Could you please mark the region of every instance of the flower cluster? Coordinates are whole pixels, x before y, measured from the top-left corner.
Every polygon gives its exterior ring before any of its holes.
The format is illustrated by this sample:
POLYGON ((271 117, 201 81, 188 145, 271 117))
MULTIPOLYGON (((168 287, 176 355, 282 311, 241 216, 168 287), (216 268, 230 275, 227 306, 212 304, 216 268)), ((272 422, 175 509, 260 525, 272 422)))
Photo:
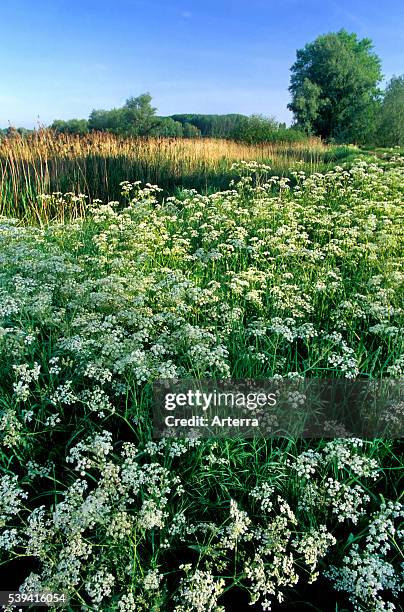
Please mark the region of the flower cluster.
MULTIPOLYGON (((354 437, 309 443, 290 440, 151 440, 151 384, 158 378, 265 378, 298 383, 303 377, 388 378, 395 384, 404 371, 401 252, 402 230, 403 162, 386 160, 381 164, 359 161, 348 167, 308 176, 297 170, 293 186, 286 178, 273 176, 268 165, 247 162, 233 169, 242 175, 225 191, 204 195, 190 189, 163 201, 156 186, 125 182, 122 186, 125 203, 92 201, 85 219, 33 228, 3 220, 0 227, 0 563, 30 556, 34 562, 25 575, 21 590, 67 590, 75 604, 87 609, 146 610, 175 608, 178 612, 219 610, 233 586, 244 590, 266 611, 297 585, 326 575, 338 590, 346 591, 357 609, 391 609, 399 589, 399 512, 391 482, 401 466, 391 440, 366 441, 354 437)), ((43 197, 44 206, 65 206, 77 216, 86 204, 82 195, 43 197)), ((400 401, 385 414, 395 432, 403 429, 403 407, 400 401)), ((305 395, 291 390, 289 399, 297 414, 305 404, 305 395)))

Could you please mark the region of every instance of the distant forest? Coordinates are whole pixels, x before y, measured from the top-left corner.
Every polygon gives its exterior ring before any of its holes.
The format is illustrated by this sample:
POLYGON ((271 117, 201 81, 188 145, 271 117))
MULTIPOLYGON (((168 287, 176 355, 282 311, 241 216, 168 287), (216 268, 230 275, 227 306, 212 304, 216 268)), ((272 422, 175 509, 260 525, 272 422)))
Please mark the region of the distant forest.
POLYGON ((129 98, 123 107, 109 110, 93 110, 88 119, 74 119, 67 121, 58 120, 54 121, 51 127, 58 132, 64 133, 83 134, 93 131, 104 131, 124 136, 145 137, 153 137, 193 138, 204 137, 230 139, 253 143, 277 141, 296 141, 304 139, 306 135, 303 131, 296 128, 287 128, 285 123, 278 122, 275 118, 258 115, 247 116, 240 114, 177 114, 165 117, 156 115, 156 109, 151 105, 152 98, 148 92, 136 97, 129 98))

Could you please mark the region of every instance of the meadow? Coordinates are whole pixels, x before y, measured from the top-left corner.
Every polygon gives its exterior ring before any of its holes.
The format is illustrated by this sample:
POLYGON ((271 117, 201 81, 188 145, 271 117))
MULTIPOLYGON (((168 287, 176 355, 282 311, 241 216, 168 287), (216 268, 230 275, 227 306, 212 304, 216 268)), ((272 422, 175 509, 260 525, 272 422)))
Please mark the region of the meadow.
MULTIPOLYGON (((228 188, 230 181, 237 176, 231 169, 233 162, 244 160, 252 160, 271 164, 273 174, 288 175, 295 165, 309 173, 330 169, 336 161, 352 157, 359 152, 355 147, 331 147, 324 144, 316 137, 296 143, 265 143, 253 145, 214 138, 185 139, 163 138, 136 139, 120 137, 104 132, 94 132, 84 136, 56 134, 51 130, 42 129, 27 136, 21 136, 16 132, 13 137, 0 139, 0 214, 7 216, 20 216, 35 222, 57 218, 61 219, 68 209, 66 205, 55 210, 39 210, 37 204, 38 195, 57 192, 64 193, 84 194, 89 199, 99 198, 105 201, 119 200, 121 193, 121 182, 131 178, 159 185, 165 195, 172 195, 183 188, 194 188, 204 193, 228 188)), ((80 209, 73 213, 80 217, 84 211, 80 209)))
MULTIPOLYGON (((387 438, 365 439, 350 436, 313 440, 284 437, 245 439, 151 438, 151 384, 159 378, 213 378, 294 379, 315 377, 377 380, 404 376, 402 243, 403 227, 404 159, 397 154, 360 157, 352 147, 331 148, 318 141, 301 144, 248 146, 224 141, 129 141, 107 136, 53 138, 46 133, 31 141, 0 142, 1 209, 0 228, 0 571, 2 589, 63 592, 70 597, 66 610, 193 612, 240 610, 401 610, 403 517, 401 441, 387 438)), ((404 416, 402 402, 389 415, 398 428, 404 416)))

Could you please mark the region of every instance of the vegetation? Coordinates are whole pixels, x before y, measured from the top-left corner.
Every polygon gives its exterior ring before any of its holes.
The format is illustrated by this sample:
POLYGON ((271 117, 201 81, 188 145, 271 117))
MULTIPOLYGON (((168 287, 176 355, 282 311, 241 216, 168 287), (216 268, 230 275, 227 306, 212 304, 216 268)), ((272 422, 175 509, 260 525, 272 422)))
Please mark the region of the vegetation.
MULTIPOLYGON (((1 230, 0 391, 1 411, 0 541, 1 571, 9 589, 65 591, 71 597, 67 610, 82 608, 95 611, 171 610, 182 612, 241 609, 268 609, 285 601, 284 607, 323 604, 325 596, 331 609, 392 610, 399 597, 403 507, 400 502, 402 465, 397 442, 348 438, 314 441, 288 439, 168 439, 151 442, 150 386, 156 378, 198 377, 228 378, 363 377, 370 380, 403 376, 402 291, 402 236, 403 158, 378 163, 356 162, 349 168, 308 175, 296 168, 294 188, 286 178, 273 177, 269 166, 253 162, 239 163, 232 171, 239 176, 227 191, 204 195, 192 190, 160 202, 158 188, 125 181, 120 202, 94 203, 84 219, 84 196, 77 196, 75 222, 46 224, 40 229, 3 218, 1 230)), ((42 197, 43 205, 71 211, 72 194, 42 197)), ((387 416, 402 425, 400 404, 387 416)))
POLYGON ((111 134, 94 132, 82 137, 65 134, 55 135, 52 131, 42 130, 27 137, 22 137, 17 134, 0 142, 0 213, 9 216, 21 216, 38 221, 38 213, 42 221, 53 214, 59 217, 65 210, 50 211, 47 207, 38 208, 38 195, 56 192, 84 193, 91 202, 95 198, 106 200, 117 200, 121 190, 120 183, 128 177, 160 185, 164 190, 164 195, 171 195, 181 188, 197 188, 204 191, 209 191, 219 188, 226 189, 235 175, 231 167, 233 162, 241 159, 271 161, 274 174, 282 175, 289 174, 291 167, 298 166, 310 172, 328 169, 336 160, 349 159, 359 152, 353 148, 328 148, 317 139, 305 140, 298 144, 282 143, 252 145, 217 139, 128 139, 111 134))
MULTIPOLYGON (((50 128, 59 134, 82 135, 93 132, 106 132, 120 137, 151 138, 214 138, 234 140, 251 144, 268 143, 302 142, 309 136, 317 136, 330 143, 352 143, 385 147, 404 146, 404 76, 393 77, 383 92, 378 88, 382 78, 380 58, 373 52, 373 42, 367 38, 360 40, 355 33, 341 31, 322 35, 301 49, 297 50, 297 58, 291 69, 291 81, 290 90, 292 99, 288 107, 294 114, 294 124, 291 129, 273 117, 258 115, 227 114, 223 115, 205 114, 177 114, 167 117, 157 116, 151 95, 147 93, 127 99, 123 107, 106 110, 93 110, 88 119, 55 120, 50 128)), ((26 136, 30 131, 23 128, 15 129, 11 127, 0 131, 0 135, 10 136, 16 133, 26 136)))
POLYGON ((234 137, 240 141, 250 143, 257 143, 286 142, 295 143, 307 141, 307 135, 302 131, 292 128, 287 128, 285 124, 278 123, 274 118, 266 117, 259 115, 253 115, 243 119, 239 124, 237 129, 234 133, 234 137))
POLYGON ((156 110, 151 104, 151 96, 147 93, 136 97, 132 97, 127 100, 123 108, 119 109, 113 109, 109 111, 99 110, 93 110, 89 117, 88 126, 89 130, 102 131, 108 131, 117 134, 139 137, 143 137, 151 134, 159 126, 159 120, 155 117, 156 110))
POLYGON ((72 119, 67 121, 59 120, 55 120, 52 125, 53 130, 58 133, 64 134, 83 135, 88 133, 89 129, 88 125, 88 121, 84 119, 72 119))
POLYGON ((302 132, 295 129, 286 128, 286 124, 278 122, 274 117, 268 117, 261 115, 255 115, 247 116, 239 114, 215 115, 189 114, 173 115, 172 119, 182 124, 184 131, 184 136, 187 127, 194 127, 202 137, 229 139, 253 144, 263 142, 298 142, 303 140, 307 140, 307 135, 302 132))
POLYGON ((383 146, 404 146, 404 75, 391 78, 384 95, 380 116, 378 130, 378 143, 383 146))
MULTIPOLYGON (((402 436, 404 432, 403 390, 404 364, 403 303, 404 77, 393 77, 383 94, 378 90, 380 63, 369 40, 342 31, 321 36, 296 53, 291 86, 294 128, 263 116, 189 114, 158 117, 149 93, 128 99, 122 108, 92 111, 88 119, 55 120, 51 129, 30 130, 8 128, 0 133, 0 570, 3 588, 32 593, 62 592, 68 599, 62 609, 113 612, 221 612, 229 610, 325 610, 368 612, 400 610, 404 525, 402 436), (153 435, 153 384, 159 380, 248 379, 297 385, 314 378, 367 383, 372 394, 382 382, 401 393, 398 402, 392 396, 379 422, 397 437, 362 438, 345 424, 327 421, 327 438, 295 438, 270 416, 269 436, 214 438, 180 437, 177 431, 161 439, 153 435)), ((308 404, 307 396, 294 390, 289 397, 295 410, 308 404)))
POLYGON ((273 118, 256 115, 249 117, 239 114, 217 115, 188 114, 176 115, 169 117, 157 117, 156 109, 151 106, 151 94, 143 94, 139 97, 128 99, 122 108, 107 110, 93 110, 88 121, 75 119, 67 121, 55 120, 51 126, 57 133, 83 134, 94 131, 107 132, 120 136, 193 138, 198 137, 228 139, 252 143, 265 142, 296 142, 306 139, 305 134, 296 130, 287 128, 273 118))
POLYGON ((349 34, 344 30, 320 36, 316 40, 297 51, 297 59, 291 69, 292 74, 290 90, 292 95, 292 101, 289 106, 295 116, 296 125, 310 133, 344 142, 366 142, 374 138, 373 130, 378 106, 378 83, 382 80, 380 59, 373 53, 370 39, 358 40, 356 34, 349 34))
POLYGON ((212 115, 196 114, 181 114, 177 115, 172 115, 172 119, 180 123, 184 126, 194 126, 202 136, 212 138, 212 137, 233 139, 239 128, 240 123, 247 118, 244 115, 238 114, 212 115))

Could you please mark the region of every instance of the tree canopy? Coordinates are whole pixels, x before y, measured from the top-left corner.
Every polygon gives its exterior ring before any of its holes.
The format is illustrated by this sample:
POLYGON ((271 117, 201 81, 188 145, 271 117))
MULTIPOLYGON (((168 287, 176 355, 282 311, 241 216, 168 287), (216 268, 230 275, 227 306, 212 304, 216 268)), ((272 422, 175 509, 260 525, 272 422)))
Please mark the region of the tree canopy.
POLYGON ((380 123, 378 131, 379 135, 379 143, 384 146, 404 146, 404 74, 397 77, 395 76, 391 79, 386 88, 383 99, 380 116, 380 123))
POLYGON ((89 130, 88 125, 88 121, 85 119, 71 119, 66 121, 62 120, 55 120, 51 126, 51 128, 58 132, 63 133, 79 134, 81 135, 87 133, 89 130))
POLYGON ((368 138, 367 132, 374 123, 380 93, 377 87, 382 78, 380 60, 374 52, 371 40, 367 38, 359 40, 356 34, 341 31, 320 36, 314 41, 297 51, 297 58, 291 69, 291 84, 289 89, 292 95, 292 100, 288 107, 294 114, 295 124, 309 133, 322 136, 326 139, 364 141, 368 138))
POLYGON ((81 134, 91 131, 105 131, 124 136, 147 137, 152 136, 193 138, 202 137, 235 139, 251 143, 285 140, 291 141, 300 140, 305 133, 287 128, 285 124, 277 122, 275 118, 258 115, 226 114, 222 115, 210 114, 180 114, 164 117, 156 115, 156 110, 151 104, 152 97, 147 92, 139 96, 127 99, 123 107, 108 110, 94 109, 87 120, 72 119, 67 121, 55 120, 51 127, 61 133, 81 134))
POLYGON ((145 93, 135 97, 131 97, 127 99, 125 105, 121 108, 114 108, 110 110, 93 110, 89 118, 88 125, 90 130, 107 131, 114 133, 141 137, 149 135, 159 124, 159 120, 156 116, 156 110, 151 104, 152 99, 149 93, 145 93))

